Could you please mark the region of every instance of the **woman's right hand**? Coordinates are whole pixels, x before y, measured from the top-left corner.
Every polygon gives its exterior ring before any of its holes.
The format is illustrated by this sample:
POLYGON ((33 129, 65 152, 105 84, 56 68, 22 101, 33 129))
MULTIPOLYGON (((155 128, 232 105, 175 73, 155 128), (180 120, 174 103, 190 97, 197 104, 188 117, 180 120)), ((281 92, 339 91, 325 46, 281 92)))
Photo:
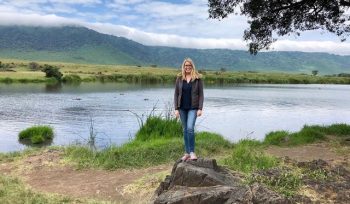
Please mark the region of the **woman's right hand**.
POLYGON ((179 115, 179 110, 175 110, 175 117, 178 118, 179 118, 180 114, 179 115))

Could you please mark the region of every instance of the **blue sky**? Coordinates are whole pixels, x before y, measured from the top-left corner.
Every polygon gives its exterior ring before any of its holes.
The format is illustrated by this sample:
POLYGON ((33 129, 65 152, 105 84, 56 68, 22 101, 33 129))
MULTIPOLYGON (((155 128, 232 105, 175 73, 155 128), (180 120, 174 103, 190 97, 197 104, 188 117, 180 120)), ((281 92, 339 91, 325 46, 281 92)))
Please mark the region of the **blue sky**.
MULTIPOLYGON (((147 0, 78 0, 74 1, 56 0, 0 0, 0 25, 25 25, 46 26, 79 25, 88 27, 102 33, 125 37, 146 45, 156 45, 180 47, 201 48, 225 48, 232 49, 247 50, 246 43, 242 40, 243 32, 248 26, 246 16, 233 15, 225 19, 220 21, 213 19, 208 19, 208 8, 206 0, 178 0, 174 1, 164 0, 151 1, 147 0)), ((346 55, 350 55, 350 42, 341 43, 338 37, 330 33, 319 31, 310 31, 302 33, 301 37, 291 36, 283 37, 272 46, 273 50, 283 50, 315 52, 326 52, 346 55)))

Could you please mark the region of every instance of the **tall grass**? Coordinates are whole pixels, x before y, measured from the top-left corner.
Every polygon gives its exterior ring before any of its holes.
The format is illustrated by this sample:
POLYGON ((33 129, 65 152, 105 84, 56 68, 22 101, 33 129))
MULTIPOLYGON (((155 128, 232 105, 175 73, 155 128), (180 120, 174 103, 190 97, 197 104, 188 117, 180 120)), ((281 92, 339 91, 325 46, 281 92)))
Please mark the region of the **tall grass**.
POLYGON ((178 138, 182 136, 182 128, 181 124, 178 120, 174 118, 164 119, 162 117, 158 116, 153 116, 147 118, 145 125, 141 127, 137 133, 136 132, 135 140, 141 141, 145 141, 153 139, 162 138, 178 138))
MULTIPOLYGON (((184 152, 184 144, 181 131, 181 125, 174 119, 164 119, 157 116, 150 116, 140 130, 134 140, 120 146, 111 146, 102 150, 94 152, 90 148, 83 146, 70 146, 65 149, 65 155, 66 159, 76 164, 80 167, 94 167, 107 169, 130 168, 137 168, 146 167, 173 162, 179 159, 184 152)), ((196 133, 196 151, 199 155, 204 157, 222 153, 231 148, 231 143, 218 134, 205 132, 196 133)))
POLYGON ((52 141, 54 135, 53 130, 53 128, 49 126, 34 126, 24 130, 19 133, 19 140, 25 143, 25 142, 29 142, 32 144, 41 144, 47 142, 52 141))
POLYGON ((344 124, 334 124, 329 126, 311 125, 313 126, 306 125, 298 132, 290 133, 286 131, 277 131, 271 132, 267 134, 264 140, 264 144, 271 145, 298 145, 307 144, 319 141, 325 140, 327 135, 341 137, 350 135, 350 125, 344 124))

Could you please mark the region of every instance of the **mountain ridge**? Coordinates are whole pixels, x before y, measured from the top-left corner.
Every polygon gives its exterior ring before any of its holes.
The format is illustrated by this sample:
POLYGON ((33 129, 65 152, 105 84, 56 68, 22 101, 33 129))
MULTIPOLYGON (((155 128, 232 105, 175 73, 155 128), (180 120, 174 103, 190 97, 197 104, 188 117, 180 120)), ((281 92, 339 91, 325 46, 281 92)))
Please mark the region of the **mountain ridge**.
POLYGON ((162 46, 147 46, 137 42, 121 37, 101 33, 84 27, 74 26, 52 27, 12 26, 0 26, 0 57, 30 60, 71 62, 76 63, 101 64, 111 64, 140 65, 144 66, 155 65, 162 67, 179 67, 185 57, 191 57, 194 61, 198 69, 248 71, 273 71, 311 73, 312 70, 318 70, 320 74, 334 74, 348 72, 350 65, 350 56, 343 56, 319 52, 314 53, 293 51, 283 51, 261 52, 255 56, 250 54, 246 51, 223 49, 207 49, 181 48, 162 46))

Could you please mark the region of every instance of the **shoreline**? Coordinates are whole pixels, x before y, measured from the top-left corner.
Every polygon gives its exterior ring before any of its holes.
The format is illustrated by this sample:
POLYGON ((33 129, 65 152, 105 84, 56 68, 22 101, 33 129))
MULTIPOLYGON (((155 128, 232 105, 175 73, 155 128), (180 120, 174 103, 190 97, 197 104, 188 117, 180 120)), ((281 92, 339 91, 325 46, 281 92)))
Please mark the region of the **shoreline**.
MULTIPOLYGON (((59 62, 38 62, 34 68, 30 61, 21 60, 1 59, 7 67, 0 70, 0 84, 23 83, 43 83, 50 84, 59 83, 60 81, 53 78, 45 78, 45 74, 40 69, 46 64, 58 68, 63 75, 62 82, 75 84, 83 82, 120 82, 129 83, 158 84, 174 84, 177 75, 180 71, 179 69, 164 67, 165 68, 153 67, 147 67, 120 65, 108 65, 78 64, 59 62)), ((293 73, 277 71, 248 71, 204 70, 199 69, 198 71, 202 76, 206 85, 256 84, 350 84, 350 77, 331 75, 313 75, 310 73, 293 73)))
MULTIPOLYGON (((151 203, 153 194, 160 182, 164 180, 165 176, 170 174, 173 161, 160 165, 156 165, 149 167, 125 169, 105 170, 99 168, 83 167, 76 166, 65 159, 63 150, 53 148, 46 148, 31 152, 23 153, 17 157, 8 157, 7 160, 0 159, 0 185, 3 185, 2 191, 11 192, 11 197, 0 197, 0 201, 9 201, 19 194, 26 194, 21 199, 28 201, 37 201, 37 199, 43 200, 47 203, 74 203, 78 202, 85 203, 151 203)), ((283 160, 287 156, 291 159, 300 162, 325 160, 330 165, 337 165, 350 170, 350 147, 335 141, 327 141, 295 146, 287 146, 283 147, 272 145, 263 149, 263 154, 270 157, 279 158, 283 160)), ((296 192, 300 193, 313 199, 324 199, 328 197, 324 195, 316 193, 310 190, 304 191, 310 187, 300 186, 296 192)), ((327 180, 327 176, 318 171, 308 173, 320 181, 327 180)), ((248 179, 253 179, 252 173, 241 170, 233 170, 248 179)), ((225 154, 220 156, 213 155, 220 166, 225 164, 223 160, 229 156, 225 154)), ((281 183, 282 192, 292 193, 296 190, 287 190, 282 187, 286 184, 281 183)), ((279 189, 280 187, 275 187, 271 186, 272 189, 279 189)), ((300 171, 295 168, 295 172, 300 171)), ((291 168, 290 163, 287 167, 291 168)))

